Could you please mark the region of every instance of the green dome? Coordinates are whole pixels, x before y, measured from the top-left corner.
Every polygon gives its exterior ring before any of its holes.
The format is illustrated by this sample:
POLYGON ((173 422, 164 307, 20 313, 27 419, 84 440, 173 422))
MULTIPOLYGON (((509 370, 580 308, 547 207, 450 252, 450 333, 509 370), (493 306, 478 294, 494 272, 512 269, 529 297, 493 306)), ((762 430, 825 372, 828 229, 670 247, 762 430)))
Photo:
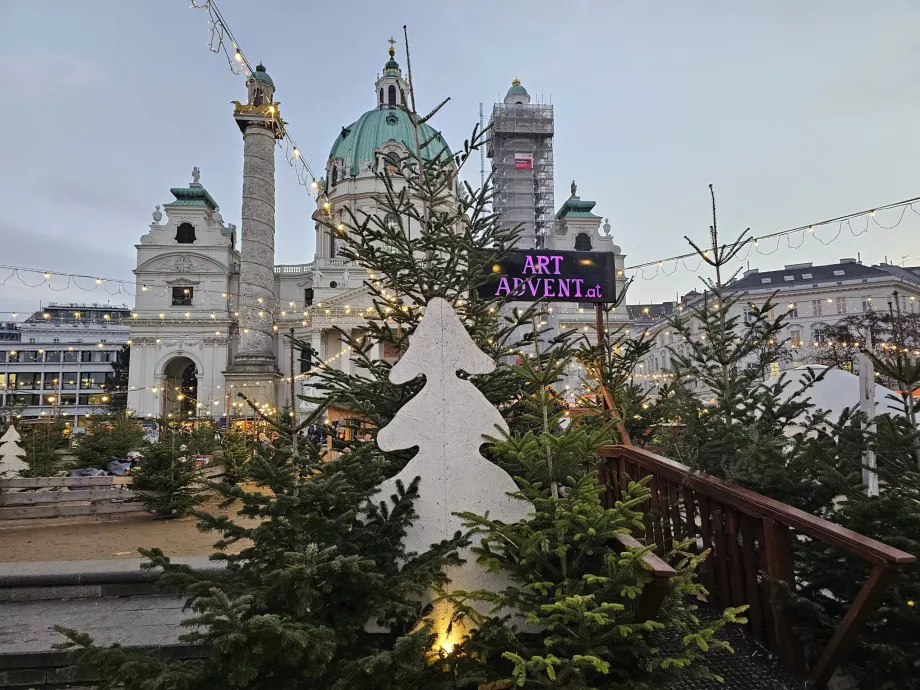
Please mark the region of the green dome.
MULTIPOLYGON (((389 140, 396 140, 411 150, 415 148, 415 133, 408 114, 401 109, 374 109, 363 114, 357 121, 345 128, 337 138, 330 152, 330 158, 341 159, 350 166, 351 176, 356 177, 359 171, 361 161, 375 161, 375 150, 389 140)), ((419 126, 420 144, 430 140, 429 144, 423 148, 422 154, 424 158, 433 159, 445 152, 450 156, 450 149, 434 128, 425 123, 419 126)), ((344 170, 339 170, 339 177, 344 176, 344 170)))
POLYGON ((523 87, 518 79, 513 80, 512 85, 508 90, 507 95, 518 94, 528 95, 527 90, 523 87))
POLYGON ((259 64, 256 68, 250 77, 258 81, 268 82, 267 83, 274 87, 273 81, 268 74, 263 64, 259 64))

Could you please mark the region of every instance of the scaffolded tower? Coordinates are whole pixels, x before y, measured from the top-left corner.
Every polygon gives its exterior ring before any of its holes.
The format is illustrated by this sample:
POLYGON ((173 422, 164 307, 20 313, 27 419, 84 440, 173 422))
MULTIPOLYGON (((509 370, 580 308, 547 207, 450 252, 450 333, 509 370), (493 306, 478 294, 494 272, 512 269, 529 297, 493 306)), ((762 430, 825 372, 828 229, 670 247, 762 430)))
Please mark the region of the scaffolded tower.
POLYGON ((522 225, 522 233, 516 248, 552 248, 554 223, 554 169, 553 148, 554 118, 552 105, 531 103, 531 98, 519 80, 515 78, 503 102, 494 104, 491 119, 492 128, 488 151, 492 164, 494 191, 494 210, 502 215, 502 223, 511 226, 522 225))

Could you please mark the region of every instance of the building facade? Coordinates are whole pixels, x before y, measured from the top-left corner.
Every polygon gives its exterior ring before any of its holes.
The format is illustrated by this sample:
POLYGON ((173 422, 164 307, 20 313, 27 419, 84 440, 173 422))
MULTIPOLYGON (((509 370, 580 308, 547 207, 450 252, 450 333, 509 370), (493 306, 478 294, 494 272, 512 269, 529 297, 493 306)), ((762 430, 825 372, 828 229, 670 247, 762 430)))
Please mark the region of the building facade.
MULTIPOLYGON (((319 218, 327 213, 343 228, 347 212, 360 219, 379 212, 375 198, 385 190, 378 176, 387 154, 414 151, 415 131, 407 113, 400 108, 408 88, 392 48, 382 74, 374 83, 372 108, 340 132, 331 149, 314 216, 316 254, 312 263, 276 264, 274 253, 274 153, 267 143, 283 125, 274 100, 274 83, 262 65, 247 82, 248 103, 236 105, 234 116, 244 136, 243 232, 224 222, 217 203, 201 184, 197 167, 190 185, 170 190, 175 200, 155 210, 150 228, 137 245, 137 303, 130 319, 132 348, 128 407, 143 417, 169 416, 182 412, 218 418, 244 412, 238 393, 274 407, 289 400, 290 377, 296 377, 296 394, 312 394, 299 353, 292 359, 289 335, 310 342, 319 359, 348 372, 352 369, 351 357, 336 328, 356 333, 365 326, 364 313, 372 304, 364 285, 365 270, 340 256, 342 240, 319 218)), ((437 131, 425 124, 420 125, 424 157, 450 156, 450 149, 437 131)), ((390 355, 379 346, 372 355, 383 359, 390 355)), ((402 229, 410 233, 419 229, 409 226, 402 229)))
MULTIPOLYGON (((783 370, 814 362, 825 345, 824 329, 848 316, 886 308, 897 291, 902 312, 917 313, 920 309, 920 267, 905 268, 884 264, 868 266, 852 258, 843 258, 838 264, 816 265, 805 263, 786 265, 784 269, 762 272, 756 269, 749 270, 727 288, 729 292, 743 296, 734 306, 732 315, 744 320, 749 319, 749 303, 762 307, 769 300, 776 304, 775 309, 787 311, 786 332, 788 355, 785 361, 776 363, 769 375, 777 375, 783 370)), ((634 322, 636 327, 647 331, 656 344, 640 365, 635 377, 650 390, 656 390, 670 378, 671 358, 674 353, 686 354, 687 346, 669 324, 670 317, 684 310, 686 305, 702 298, 697 292, 684 297, 681 304, 645 305, 660 310, 660 318, 634 322)), ((690 328, 696 333, 697 327, 691 317, 690 328)))
POLYGON ((113 396, 126 395, 125 391, 115 389, 115 373, 113 366, 129 339, 129 309, 125 306, 70 304, 51 304, 23 321, 4 325, 0 342, 0 413, 8 419, 14 418, 26 420, 58 417, 74 427, 84 427, 86 417, 104 410, 113 400, 113 396))

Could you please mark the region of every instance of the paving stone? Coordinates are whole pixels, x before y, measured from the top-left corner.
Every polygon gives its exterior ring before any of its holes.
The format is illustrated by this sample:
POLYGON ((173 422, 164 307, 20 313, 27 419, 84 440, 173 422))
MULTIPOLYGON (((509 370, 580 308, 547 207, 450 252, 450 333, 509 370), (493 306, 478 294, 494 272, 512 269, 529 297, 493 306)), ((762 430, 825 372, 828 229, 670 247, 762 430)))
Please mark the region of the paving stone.
POLYGON ((162 595, 140 596, 120 599, 118 604, 114 609, 119 611, 126 610, 161 609, 181 609, 186 601, 184 596, 162 595))
POLYGON ((57 602, 16 602, 0 603, 0 648, 3 654, 50 651, 55 643, 63 642, 64 638, 51 628, 55 625, 60 625, 87 633, 102 644, 120 643, 126 645, 156 646, 164 642, 175 643, 186 630, 180 623, 190 615, 181 608, 184 600, 180 597, 158 596, 154 597, 79 599, 57 602))
POLYGON ((77 598, 97 598, 102 596, 102 587, 98 585, 74 585, 72 586, 26 587, 8 588, 0 588, 0 602, 13 601, 26 601, 55 600, 77 598))

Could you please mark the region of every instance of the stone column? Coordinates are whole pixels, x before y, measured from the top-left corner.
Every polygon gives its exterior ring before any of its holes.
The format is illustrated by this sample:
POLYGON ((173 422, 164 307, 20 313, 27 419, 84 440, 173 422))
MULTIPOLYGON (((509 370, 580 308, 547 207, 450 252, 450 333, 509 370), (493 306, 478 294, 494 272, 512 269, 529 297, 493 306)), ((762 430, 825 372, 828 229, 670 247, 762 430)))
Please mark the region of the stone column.
MULTIPOLYGON (((348 344, 343 341, 341 343, 342 353, 340 357, 340 370, 345 373, 351 375, 354 368, 351 360, 352 352, 349 348, 348 344)), ((351 331, 348 335, 355 335, 351 331)), ((341 338, 336 332, 336 337, 341 338)))
POLYGON ((323 346, 323 331, 314 326, 314 329, 311 333, 311 346, 315 352, 315 356, 321 363, 325 358, 325 354, 323 346))
POLYGON ((272 374, 277 372, 277 364, 273 347, 272 312, 274 300, 274 219, 275 213, 274 156, 275 132, 259 122, 251 122, 244 128, 244 161, 242 206, 240 284, 240 337, 236 355, 230 369, 232 373, 272 374))

